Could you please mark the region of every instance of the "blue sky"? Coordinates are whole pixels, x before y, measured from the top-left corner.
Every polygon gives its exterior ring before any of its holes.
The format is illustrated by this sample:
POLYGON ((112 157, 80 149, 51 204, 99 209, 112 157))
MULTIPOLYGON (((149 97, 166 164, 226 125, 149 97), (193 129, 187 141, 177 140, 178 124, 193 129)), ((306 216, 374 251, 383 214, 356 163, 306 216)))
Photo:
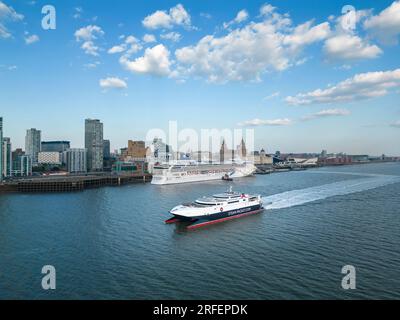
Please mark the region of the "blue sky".
POLYGON ((12 139, 13 147, 23 147, 25 130, 32 127, 42 129, 42 140, 70 139, 74 147, 84 146, 84 118, 98 118, 103 121, 105 138, 110 139, 112 148, 124 147, 129 139, 143 139, 150 128, 168 128, 168 120, 177 120, 179 128, 254 128, 256 148, 264 147, 270 152, 318 152, 324 149, 333 152, 380 154, 400 154, 400 68, 399 63, 400 1, 353 1, 354 16, 341 13, 346 1, 230 1, 168 1, 26 1, 0 0, 0 116, 4 117, 4 134, 12 139), (42 6, 52 4, 56 10, 56 30, 45 30, 41 28, 42 6))

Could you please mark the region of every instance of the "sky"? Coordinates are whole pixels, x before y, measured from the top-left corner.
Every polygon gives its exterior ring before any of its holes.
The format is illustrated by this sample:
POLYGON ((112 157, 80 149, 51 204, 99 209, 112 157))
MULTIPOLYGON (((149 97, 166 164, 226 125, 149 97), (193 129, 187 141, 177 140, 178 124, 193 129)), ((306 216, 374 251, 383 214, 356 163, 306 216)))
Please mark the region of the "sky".
POLYGON ((93 1, 58 1, 0 0, 0 114, 3 118, 4 136, 11 137, 13 148, 24 147, 25 129, 36 128, 42 130, 42 140, 70 140, 72 147, 82 147, 84 143, 84 118, 98 118, 104 123, 104 138, 110 140, 112 149, 124 147, 129 139, 142 141, 151 128, 168 129, 168 121, 177 121, 179 130, 186 128, 196 129, 255 129, 255 149, 265 148, 269 152, 319 152, 323 149, 351 154, 400 155, 400 68, 399 63, 400 1, 351 1, 352 8, 343 8, 349 1, 213 1, 209 0, 177 1, 93 1), (52 5, 55 10, 55 29, 44 29, 41 22, 49 11, 41 12, 44 5, 52 5))

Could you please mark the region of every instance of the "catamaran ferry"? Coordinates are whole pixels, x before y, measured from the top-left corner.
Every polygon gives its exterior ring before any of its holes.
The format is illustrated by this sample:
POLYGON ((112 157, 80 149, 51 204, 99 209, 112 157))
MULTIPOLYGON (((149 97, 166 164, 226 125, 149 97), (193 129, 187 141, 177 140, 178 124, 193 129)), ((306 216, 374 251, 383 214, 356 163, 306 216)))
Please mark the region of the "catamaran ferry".
POLYGON ((176 206, 170 212, 173 216, 173 217, 165 221, 166 223, 189 222, 188 229, 193 229, 208 225, 261 212, 264 210, 262 200, 260 195, 249 195, 249 194, 233 192, 231 187, 229 191, 221 194, 216 194, 210 197, 204 197, 196 200, 195 202, 176 206))
POLYGON ((177 164, 171 165, 161 165, 153 167, 153 177, 151 183, 158 185, 176 184, 181 183, 214 180, 221 180, 222 177, 237 178, 253 175, 256 170, 254 164, 247 162, 241 163, 219 164, 189 164, 181 165, 177 164))

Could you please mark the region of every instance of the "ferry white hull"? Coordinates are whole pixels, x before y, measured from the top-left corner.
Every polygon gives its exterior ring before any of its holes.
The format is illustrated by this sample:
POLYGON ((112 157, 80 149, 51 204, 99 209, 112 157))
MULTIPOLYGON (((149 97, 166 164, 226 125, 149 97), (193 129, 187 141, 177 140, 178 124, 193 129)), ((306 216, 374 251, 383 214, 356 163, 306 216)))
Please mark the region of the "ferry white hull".
POLYGON ((217 180, 221 180, 224 175, 228 174, 230 178, 240 178, 249 176, 253 175, 257 168, 252 164, 245 164, 247 165, 221 170, 215 170, 219 172, 214 172, 214 170, 209 170, 207 173, 191 174, 187 172, 175 173, 168 171, 166 171, 162 174, 153 175, 153 180, 152 178, 151 184, 160 185, 164 185, 197 182, 217 180))
POLYGON ((179 205, 173 208, 170 212, 173 217, 165 221, 168 224, 181 222, 190 223, 187 227, 189 229, 197 228, 208 225, 242 217, 262 212, 264 210, 262 200, 260 195, 239 194, 231 191, 231 190, 222 194, 217 194, 211 197, 205 197, 197 199, 196 202, 179 205))

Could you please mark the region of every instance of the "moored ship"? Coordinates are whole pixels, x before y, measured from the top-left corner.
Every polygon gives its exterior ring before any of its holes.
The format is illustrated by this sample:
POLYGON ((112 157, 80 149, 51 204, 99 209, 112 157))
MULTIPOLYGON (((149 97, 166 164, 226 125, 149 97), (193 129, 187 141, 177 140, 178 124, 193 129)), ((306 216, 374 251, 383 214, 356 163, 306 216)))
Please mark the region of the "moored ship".
POLYGON ((229 220, 262 212, 264 210, 261 196, 235 192, 234 193, 230 187, 230 190, 224 193, 214 195, 210 197, 204 197, 196 200, 196 202, 179 205, 170 210, 173 217, 165 221, 166 223, 187 222, 190 224, 186 227, 189 229, 199 228, 207 225, 229 220))
POLYGON ((163 165, 155 166, 153 170, 153 177, 151 183, 158 185, 177 184, 179 183, 196 182, 214 180, 221 180, 222 177, 228 177, 229 179, 245 177, 255 174, 256 168, 253 163, 244 162, 242 163, 216 164, 191 164, 181 165, 177 164, 171 165, 163 165))

